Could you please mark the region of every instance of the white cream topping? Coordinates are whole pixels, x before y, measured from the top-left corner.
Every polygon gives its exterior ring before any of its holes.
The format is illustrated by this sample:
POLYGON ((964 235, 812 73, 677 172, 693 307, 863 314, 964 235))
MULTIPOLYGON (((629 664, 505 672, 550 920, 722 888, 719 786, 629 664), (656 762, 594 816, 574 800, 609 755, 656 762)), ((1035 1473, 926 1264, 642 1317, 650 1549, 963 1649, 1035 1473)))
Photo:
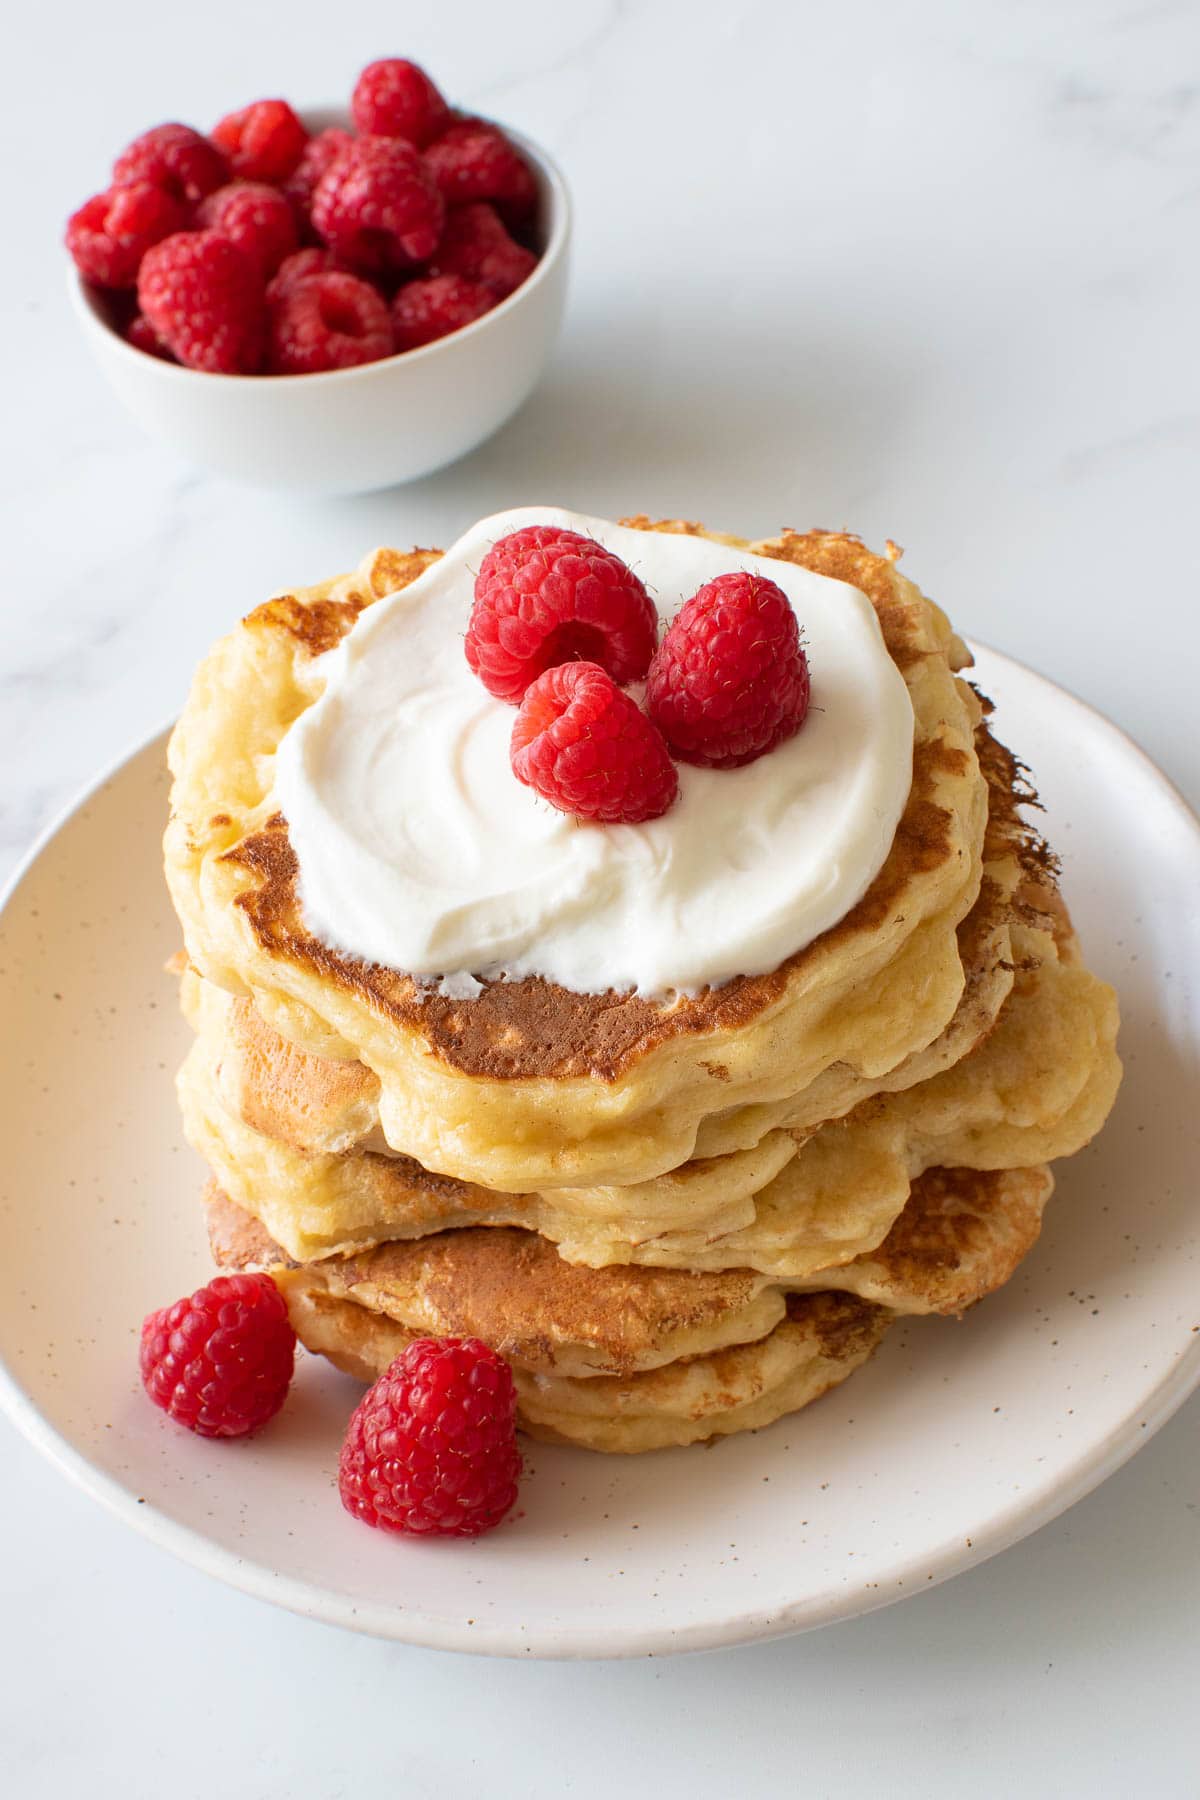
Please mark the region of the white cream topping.
POLYGON ((785 562, 756 557, 701 538, 638 531, 563 510, 537 507, 495 516, 478 523, 412 585, 372 605, 321 665, 325 691, 288 731, 277 756, 275 794, 299 862, 301 907, 316 936, 345 953, 429 979, 460 998, 478 992, 478 977, 541 975, 575 991, 635 990, 656 997, 771 970, 844 916, 869 887, 887 854, 911 784, 913 713, 905 684, 886 651, 874 611, 859 590, 785 562), (563 815, 515 779, 508 756, 515 709, 492 698, 468 668, 462 647, 478 566, 492 542, 523 525, 557 524, 594 538, 625 560, 646 583, 664 624, 703 583, 734 568, 759 571, 779 584, 797 612, 810 664, 813 701, 796 737, 745 768, 721 771, 679 765, 680 798, 666 816, 638 826, 598 825, 563 815))

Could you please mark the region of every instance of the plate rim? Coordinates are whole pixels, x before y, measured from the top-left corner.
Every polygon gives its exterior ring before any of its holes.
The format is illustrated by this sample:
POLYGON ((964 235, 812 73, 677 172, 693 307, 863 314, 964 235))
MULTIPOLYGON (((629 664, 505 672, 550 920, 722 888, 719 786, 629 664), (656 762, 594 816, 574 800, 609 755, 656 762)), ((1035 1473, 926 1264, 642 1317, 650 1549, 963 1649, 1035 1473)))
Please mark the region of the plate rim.
MULTIPOLYGON (((44 1417, 0 1353, 0 1407, 27 1441, 103 1509, 179 1559, 235 1589, 304 1617, 421 1648, 539 1660, 626 1659, 730 1647, 791 1635, 878 1612, 985 1562, 1061 1516, 1133 1458, 1200 1385, 1200 1341, 1197 1337, 1122 1421, 1078 1458, 1069 1475, 1040 1496, 1023 1493, 965 1541, 960 1534, 930 1553, 902 1557, 889 1567, 871 1593, 828 1589, 769 1610, 743 1609, 724 1619, 630 1629, 626 1624, 606 1628, 601 1616, 580 1626, 541 1627, 536 1643, 525 1641, 519 1628, 478 1619, 466 1635, 461 1625, 386 1603, 353 1602, 332 1589, 278 1573, 217 1544, 214 1540, 175 1519, 97 1466, 44 1417)), ((1133 737, 1072 690, 979 639, 969 638, 967 647, 1039 686, 1056 703, 1075 707, 1158 787, 1200 849, 1200 817, 1187 798, 1133 737)), ((41 858, 82 809, 139 758, 166 741, 171 723, 158 727, 121 753, 62 807, 38 835, 0 891, 1 919, 41 858)))

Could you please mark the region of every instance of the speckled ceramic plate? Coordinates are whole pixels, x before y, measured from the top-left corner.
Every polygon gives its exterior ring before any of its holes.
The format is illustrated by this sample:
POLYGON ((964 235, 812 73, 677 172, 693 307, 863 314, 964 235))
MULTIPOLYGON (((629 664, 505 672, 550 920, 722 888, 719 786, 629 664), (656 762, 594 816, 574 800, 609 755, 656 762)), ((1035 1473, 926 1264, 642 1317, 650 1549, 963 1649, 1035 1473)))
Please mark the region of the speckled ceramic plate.
POLYGON ((1143 1444, 1200 1380, 1200 1157, 1200 826, 1162 776, 1116 729, 1060 689, 994 653, 980 652, 978 675, 999 704, 1001 730, 1035 769, 1089 959, 1120 990, 1127 1081, 1102 1139, 1063 1169, 1042 1240, 1010 1286, 959 1323, 932 1318, 896 1327, 868 1368, 811 1409, 760 1434, 630 1460, 531 1446, 520 1517, 478 1543, 406 1544, 363 1529, 340 1510, 332 1480, 341 1431, 360 1389, 316 1360, 303 1358, 286 1409, 262 1437, 240 1445, 199 1442, 173 1426, 141 1396, 134 1363, 142 1314, 209 1278, 198 1199, 202 1171, 180 1137, 170 1079, 186 1037, 163 964, 179 942, 158 865, 166 792, 162 740, 153 741, 102 782, 35 851, 0 918, 1 1087, 8 1125, 0 1184, 0 1399, 31 1440, 98 1500, 177 1554, 237 1586, 310 1616, 418 1644, 523 1656, 641 1655, 748 1641, 823 1624, 885 1605, 1001 1550, 1077 1501, 1143 1444))

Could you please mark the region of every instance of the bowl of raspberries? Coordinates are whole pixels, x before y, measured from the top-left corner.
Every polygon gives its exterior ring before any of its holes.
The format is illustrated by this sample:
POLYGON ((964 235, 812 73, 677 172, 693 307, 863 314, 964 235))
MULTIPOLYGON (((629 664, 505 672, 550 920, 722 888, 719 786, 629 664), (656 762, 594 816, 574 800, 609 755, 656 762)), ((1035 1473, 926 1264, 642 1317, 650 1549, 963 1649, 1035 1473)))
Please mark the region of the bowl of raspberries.
POLYGON ((547 155, 513 130, 451 108, 427 73, 411 61, 391 57, 370 64, 357 79, 349 111, 295 111, 284 99, 259 100, 225 116, 206 134, 177 122, 138 135, 115 160, 108 186, 73 212, 65 232, 75 309, 103 374, 141 425, 192 460, 240 481, 328 494, 360 492, 418 478, 460 457, 495 431, 527 397, 548 359, 563 311, 570 218, 565 184, 547 155))

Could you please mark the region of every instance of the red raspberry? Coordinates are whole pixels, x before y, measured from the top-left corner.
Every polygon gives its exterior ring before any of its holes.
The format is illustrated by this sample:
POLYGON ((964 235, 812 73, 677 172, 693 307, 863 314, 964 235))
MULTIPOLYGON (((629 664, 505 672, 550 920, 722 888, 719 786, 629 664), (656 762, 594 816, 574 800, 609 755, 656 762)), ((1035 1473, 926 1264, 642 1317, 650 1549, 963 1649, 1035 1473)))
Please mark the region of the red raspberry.
POLYGON ((312 222, 321 239, 358 268, 369 270, 401 269, 431 257, 440 236, 444 217, 441 199, 415 148, 405 140, 375 136, 357 139, 334 162, 318 184, 313 197, 312 222))
POLYGON ((271 306, 268 331, 268 364, 274 374, 305 374, 352 367, 388 356, 395 348, 387 303, 369 283, 352 275, 332 271, 308 276, 293 283, 271 306))
POLYGON ((499 300, 505 298, 527 279, 537 264, 537 256, 513 240, 494 208, 485 202, 451 209, 447 216, 444 234, 427 272, 431 275, 456 274, 488 286, 499 300))
POLYGON ((734 767, 749 763, 795 734, 803 723, 809 705, 809 671, 794 610, 778 584, 758 574, 737 570, 706 583, 687 601, 667 631, 650 667, 646 691, 646 707, 676 757, 691 763, 715 767, 734 767))
POLYGON ((250 258, 226 237, 215 231, 179 232, 156 245, 144 256, 138 278, 138 298, 143 315, 180 361, 190 367, 216 373, 243 374, 256 372, 261 360, 265 314, 261 275, 250 258))
POLYGON ((299 162, 308 141, 308 132, 289 104, 279 98, 255 102, 222 118, 212 130, 212 138, 227 154, 234 174, 249 180, 278 183, 293 173, 299 162))
POLYGON ((428 143, 449 120, 449 109, 438 88, 418 65, 404 59, 392 58, 373 62, 362 71, 355 86, 351 106, 354 123, 361 134, 386 136, 408 140, 419 148, 428 143))
POLYGON ((425 150, 425 160, 448 207, 479 201, 497 201, 514 219, 527 217, 533 211, 537 196, 536 179, 528 164, 499 128, 485 121, 469 119, 451 125, 425 150))
POLYGON ((666 813, 678 795, 678 776, 665 742, 653 723, 599 665, 591 662, 570 662, 546 669, 526 690, 513 729, 509 752, 515 777, 565 813, 604 823, 641 823, 666 813))
POLYGON ((64 240, 82 276, 99 285, 112 288, 135 287, 140 263, 145 251, 168 235, 181 229, 187 222, 185 205, 166 190, 147 181, 113 188, 86 201, 69 219, 64 240))
POLYGON ((130 323, 125 333, 126 341, 138 350, 170 362, 176 361, 173 354, 144 316, 139 312, 130 323))
POLYGON ((331 251, 325 248, 309 247, 294 252, 285 258, 267 286, 266 293, 268 303, 273 304, 300 283, 316 275, 333 272, 351 273, 347 266, 331 251))
POLYGON ((113 182, 121 185, 145 181, 166 189, 178 199, 194 203, 219 187, 229 179, 229 168, 224 154, 211 140, 187 126, 177 123, 168 123, 153 128, 136 138, 117 159, 113 168, 113 182))
POLYGON ((296 226, 290 204, 278 190, 263 183, 238 181, 220 188, 201 202, 196 213, 196 226, 218 230, 241 248, 261 271, 265 281, 297 245, 296 226))
POLYGON ((282 190, 292 206, 299 225, 308 226, 314 191, 320 180, 340 154, 355 141, 350 132, 332 126, 310 138, 296 167, 282 185, 282 190))
POLYGON ((443 275, 410 282, 400 289, 393 302, 392 317, 397 349, 402 351, 417 348, 450 334, 477 320, 497 304, 496 295, 487 287, 455 275, 443 275))
POLYGON ((498 1525, 516 1501, 522 1464, 515 1433, 516 1396, 511 1371, 497 1354, 477 1339, 427 1339, 411 1342, 369 1390, 352 1415, 339 1458, 338 1485, 344 1507, 363 1522, 396 1533, 473 1537, 498 1525))
POLYGON ((474 602, 464 645, 468 664, 491 694, 514 705, 543 670, 577 659, 598 663, 619 686, 644 677, 655 648, 657 617, 655 606, 638 577, 616 556, 591 539, 555 526, 530 526, 499 539, 482 559, 474 588, 474 602))
POLYGON ((147 1316, 141 1330, 139 1369, 148 1396, 178 1423, 205 1437, 237 1437, 257 1430, 277 1413, 286 1397, 294 1366, 295 1337, 283 1298, 269 1277, 258 1273, 218 1277, 190 1296, 147 1316))

